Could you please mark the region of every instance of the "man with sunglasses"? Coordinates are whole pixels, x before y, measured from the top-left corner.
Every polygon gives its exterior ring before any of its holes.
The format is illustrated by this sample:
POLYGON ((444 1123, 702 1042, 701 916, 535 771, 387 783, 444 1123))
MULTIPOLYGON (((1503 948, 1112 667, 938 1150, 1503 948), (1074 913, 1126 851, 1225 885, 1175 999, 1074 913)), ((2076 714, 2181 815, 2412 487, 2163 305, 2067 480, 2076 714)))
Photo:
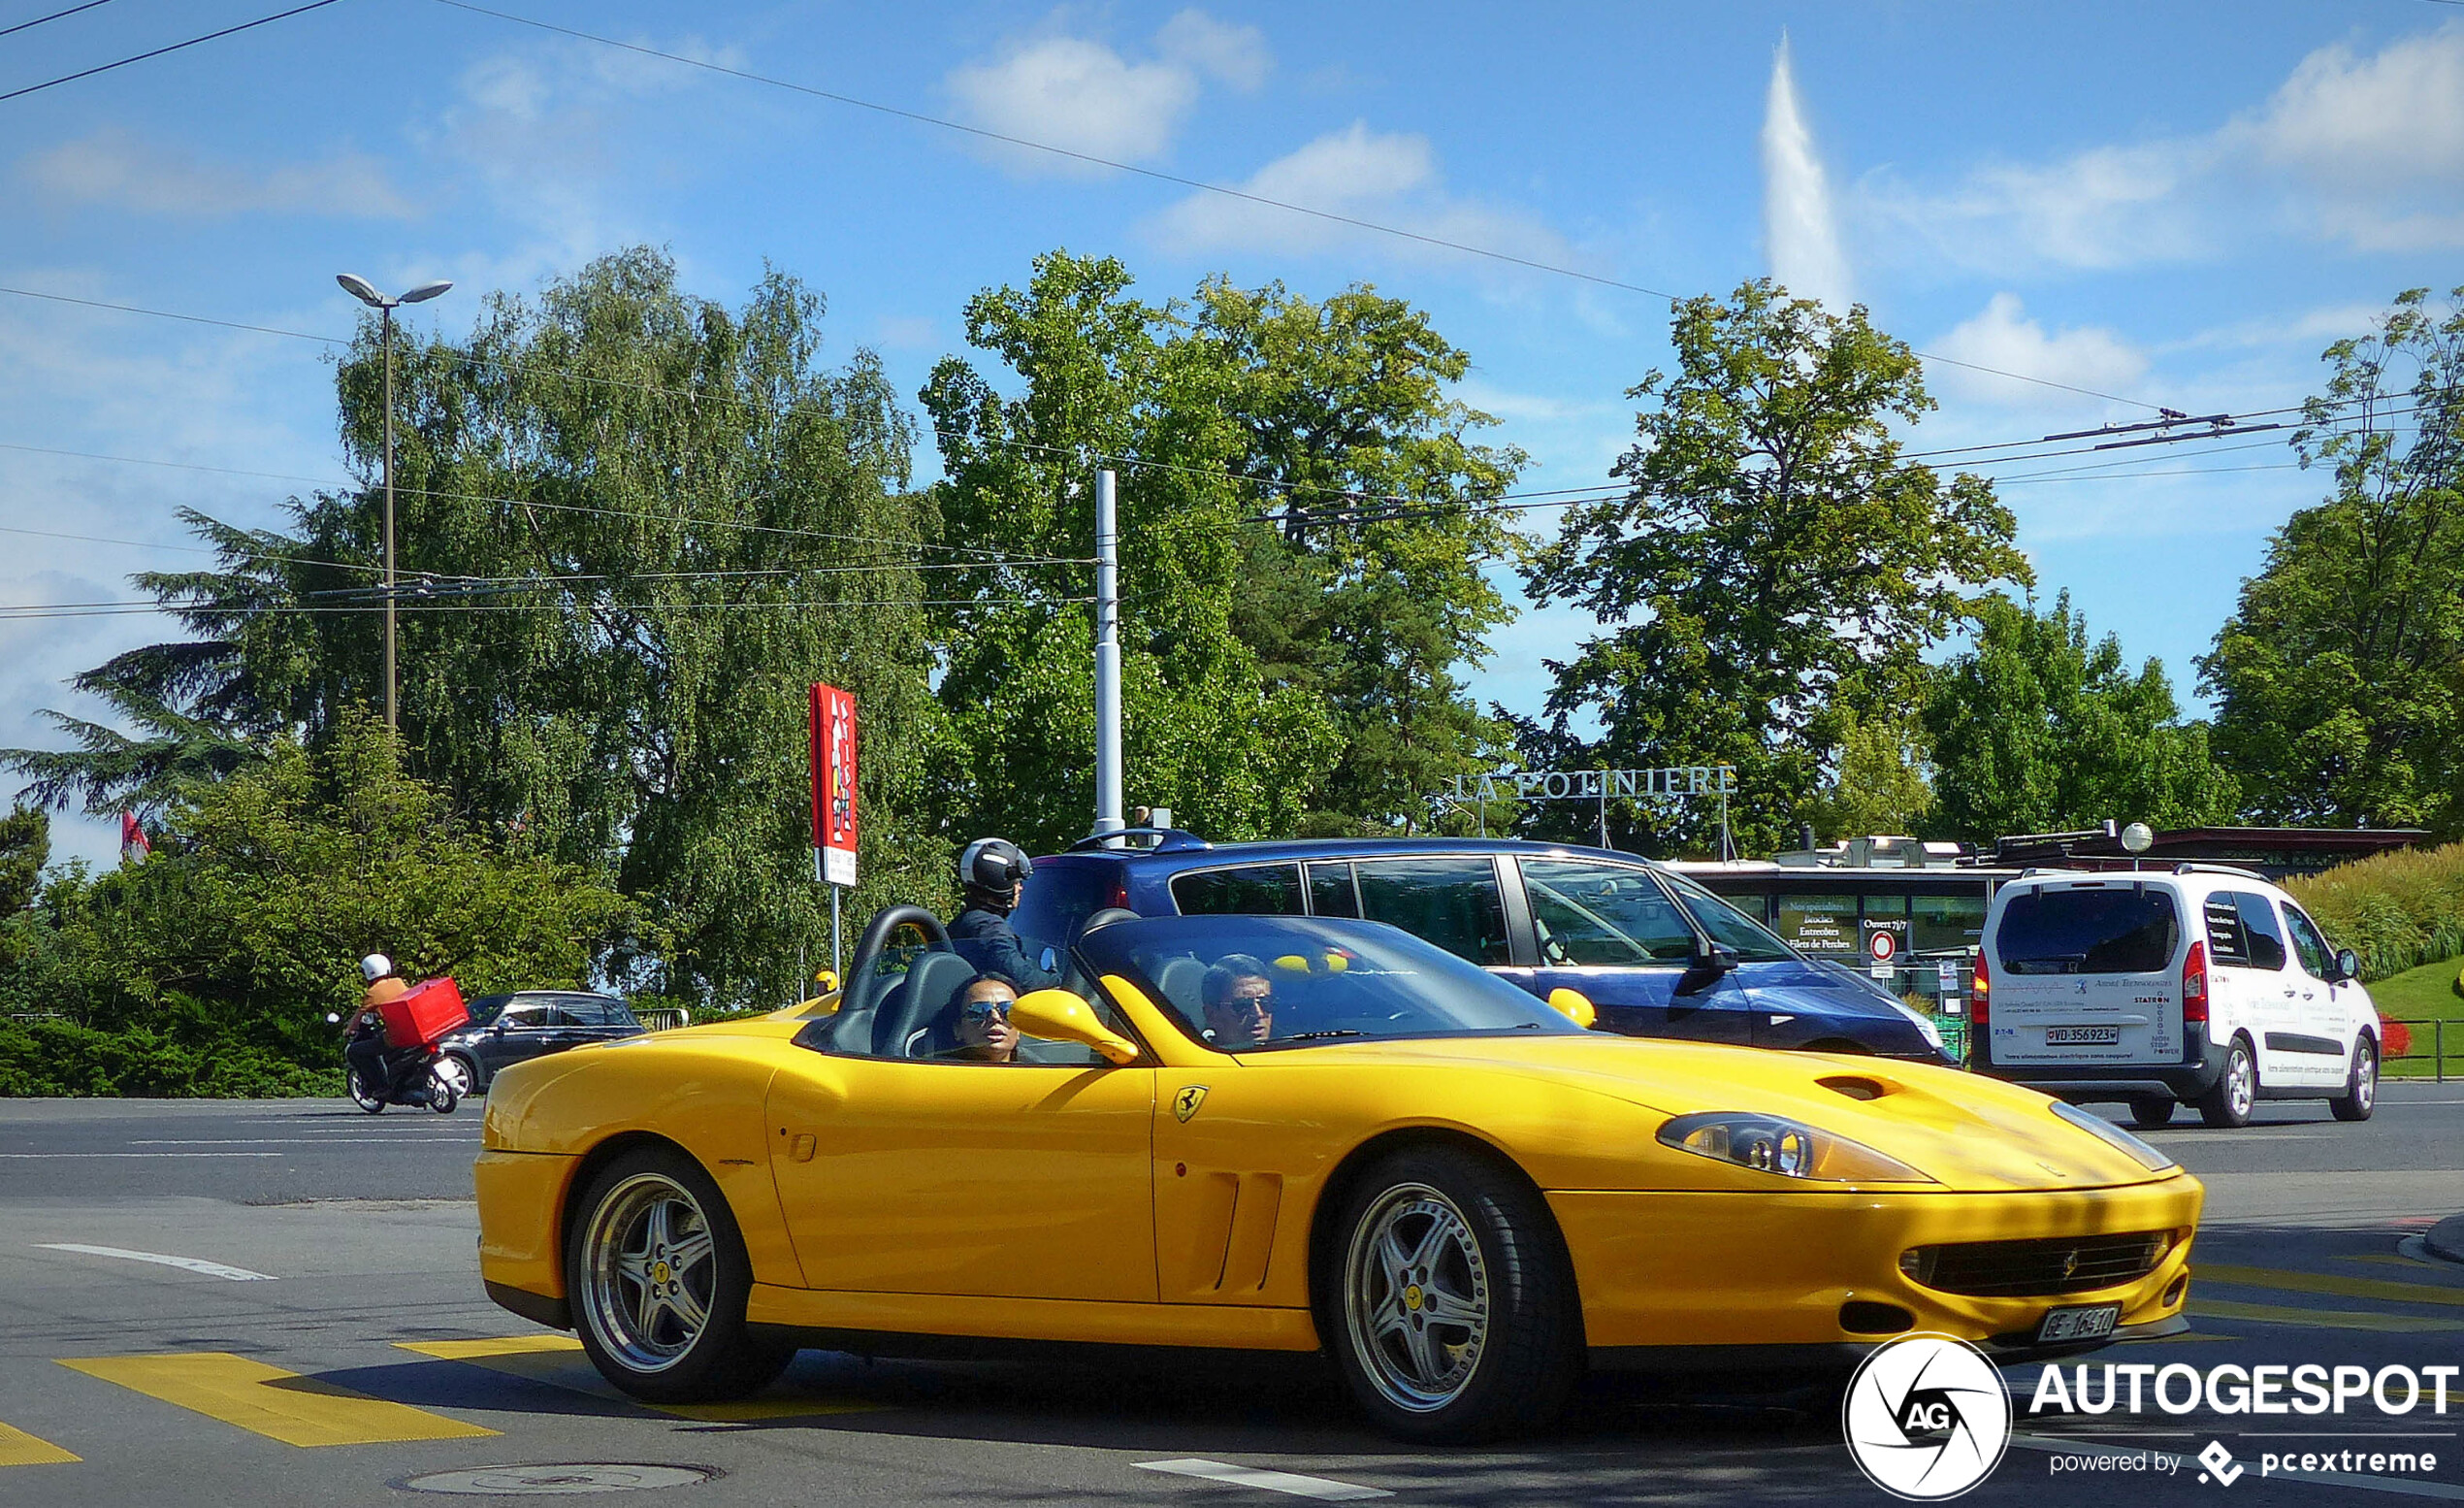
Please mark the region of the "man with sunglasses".
POLYGON ((1014 1063, 1020 1034, 1009 1019, 1010 1008, 1021 993, 1016 983, 1003 974, 989 972, 976 975, 961 991, 954 1033, 957 1045, 949 1056, 963 1061, 1002 1064, 1014 1063))
POLYGON ((1205 973, 1202 992, 1207 1037, 1218 1049, 1233 1051, 1265 1045, 1272 1036, 1273 1023, 1272 982, 1265 965, 1252 955, 1228 953, 1205 973))

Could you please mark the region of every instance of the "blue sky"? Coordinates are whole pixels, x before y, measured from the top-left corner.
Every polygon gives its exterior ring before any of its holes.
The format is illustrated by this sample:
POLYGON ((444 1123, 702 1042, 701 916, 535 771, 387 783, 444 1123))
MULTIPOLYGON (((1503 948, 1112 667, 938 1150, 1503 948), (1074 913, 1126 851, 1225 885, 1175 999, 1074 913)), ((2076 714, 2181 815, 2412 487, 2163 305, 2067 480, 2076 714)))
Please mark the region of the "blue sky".
MULTIPOLYGON (((2464 5, 2431 0, 2022 7, 1898 3, 1556 6, 642 4, 501 0, 520 15, 1637 284, 1690 295, 1767 272, 1835 301, 1854 298, 1920 350, 2190 412, 2277 409, 2314 390, 2327 342, 2361 330, 2401 287, 2464 281, 2464 5)), ((1054 246, 1121 255, 1158 299, 1217 271, 1320 295, 1360 279, 1421 304, 1476 364, 1462 392, 1536 458, 1527 488, 1598 484, 1632 432, 1624 390, 1668 357, 1665 304, 1648 296, 1341 228, 1125 174, 1074 167, 893 117, 547 34, 430 0, 343 0, 319 11, 0 105, 0 285, 340 337, 355 312, 332 275, 355 270, 391 288, 440 276, 461 284, 413 322, 459 334, 489 288, 522 291, 623 244, 666 246, 696 291, 734 302, 772 261, 827 294, 831 349, 877 348, 908 394, 959 340, 962 302, 1054 246)), ((0 605, 127 600, 126 573, 187 563, 177 507, 258 525, 301 483, 230 472, 339 480, 328 345, 0 294, 0 526, 130 542, 0 533, 0 605)), ((2274 437, 2130 453, 2127 468, 2035 476, 2095 456, 1996 467, 2046 597, 2062 588, 2134 658, 2161 656, 2180 692, 2273 528, 2318 493, 2274 437)), ((274 0, 120 0, 0 39, 0 93, 284 8, 274 0)), ((0 620, 0 745, 49 741, 38 707, 87 711, 60 678, 164 631, 146 615, 0 620)), ((2144 408, 1940 366, 1919 449, 2009 440, 2147 415, 2144 408)), ((1477 691, 1528 712, 1545 689, 1539 659, 1568 651, 1589 624, 1565 609, 1534 609, 1501 633, 1477 691)), ((61 854, 108 855, 115 829, 64 820, 61 854)), ((0 0, 0 27, 61 9, 63 0, 0 0)))

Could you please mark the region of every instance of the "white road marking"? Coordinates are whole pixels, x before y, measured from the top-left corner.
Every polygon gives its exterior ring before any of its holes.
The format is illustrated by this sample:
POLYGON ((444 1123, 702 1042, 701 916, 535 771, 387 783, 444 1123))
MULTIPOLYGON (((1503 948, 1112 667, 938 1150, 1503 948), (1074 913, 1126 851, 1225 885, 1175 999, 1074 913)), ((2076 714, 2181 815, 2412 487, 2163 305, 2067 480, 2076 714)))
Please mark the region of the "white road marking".
POLYGON ((289 1153, 0 1153, 0 1158, 7 1158, 15 1164, 46 1164, 53 1158, 281 1158, 289 1153))
MULTIPOLYGON (((2330 1472, 2305 1472, 2280 1469, 2267 1475, 2265 1481, 2301 1481, 2362 1490, 2464 1502, 2464 1488, 2429 1481, 2330 1472)), ((2012 1433, 2008 1444, 2028 1449, 2059 1454, 2114 1455, 2127 1452, 2126 1442, 2118 1438, 2091 1443, 2012 1433)), ((2194 1468, 2199 1463, 2194 1453, 2169 1449, 2158 1453, 2179 1458, 2184 1468, 2194 1468)), ((2258 1481, 2255 1460, 2244 1464, 2253 1481, 2258 1481)))
POLYGON ((1195 1477, 1236 1486, 1255 1488, 1322 1500, 1357 1500, 1394 1495, 1383 1490, 1296 1474, 1244 1467, 1201 1459, 1183 1459, 1168 1460, 1135 1463, 1141 1469, 1195 1477))
POLYGON ((273 1275, 200 1259, 79 1243, 35 1243, 42 1249, 127 1260, 169 1266, 237 1281, 276 1281, 273 1275))
POLYGON ((145 1138, 129 1140, 129 1146, 321 1145, 340 1143, 369 1142, 402 1144, 413 1139, 423 1143, 462 1141, 475 1144, 483 1139, 477 1135, 458 1135, 438 1133, 412 1136, 381 1135, 329 1136, 309 1138, 219 1138, 175 1139, 145 1138))

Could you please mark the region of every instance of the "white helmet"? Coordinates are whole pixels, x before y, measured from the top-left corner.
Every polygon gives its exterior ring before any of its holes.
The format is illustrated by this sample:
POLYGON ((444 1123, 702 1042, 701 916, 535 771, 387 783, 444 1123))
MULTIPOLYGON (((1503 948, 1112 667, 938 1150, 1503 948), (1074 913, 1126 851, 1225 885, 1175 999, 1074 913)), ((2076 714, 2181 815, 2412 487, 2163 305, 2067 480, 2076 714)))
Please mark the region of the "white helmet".
POLYGON ((372 984, 395 971, 392 962, 383 954, 372 953, 361 961, 360 967, 366 981, 372 984))

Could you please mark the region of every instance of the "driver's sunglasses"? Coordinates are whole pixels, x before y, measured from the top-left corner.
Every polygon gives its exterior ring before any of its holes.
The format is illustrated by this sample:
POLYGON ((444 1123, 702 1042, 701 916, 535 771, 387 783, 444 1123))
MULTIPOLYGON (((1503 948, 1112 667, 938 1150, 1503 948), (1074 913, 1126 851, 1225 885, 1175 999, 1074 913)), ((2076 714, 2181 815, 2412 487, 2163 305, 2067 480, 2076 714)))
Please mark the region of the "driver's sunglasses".
POLYGON ((967 1020, 978 1022, 987 1022, 994 1020, 1007 1021, 1012 1002, 1001 1000, 982 1000, 966 1002, 963 1013, 967 1020))
POLYGON ((1214 1008, 1228 1015, 1245 1015, 1253 1014, 1261 1016, 1271 1014, 1273 1003, 1271 996, 1234 996, 1219 1001, 1214 1008))

